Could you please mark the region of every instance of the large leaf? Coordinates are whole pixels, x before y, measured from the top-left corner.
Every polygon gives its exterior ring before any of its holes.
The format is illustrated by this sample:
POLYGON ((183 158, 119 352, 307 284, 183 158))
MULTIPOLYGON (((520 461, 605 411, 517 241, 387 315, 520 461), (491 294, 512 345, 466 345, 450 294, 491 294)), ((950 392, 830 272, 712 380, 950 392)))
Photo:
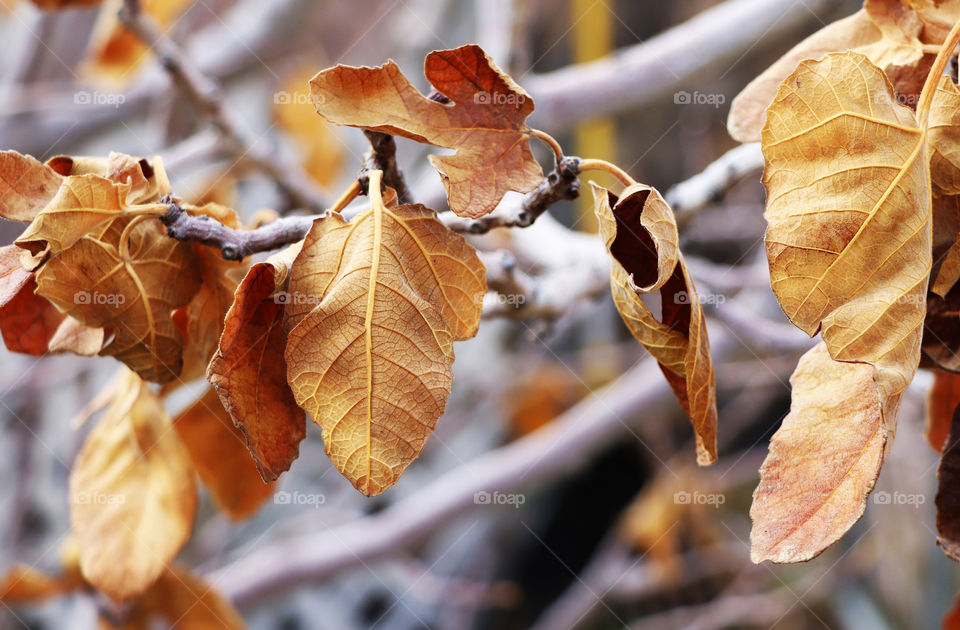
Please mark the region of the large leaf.
POLYGON ((485 270, 472 247, 436 219, 434 211, 419 205, 385 206, 380 193, 380 173, 376 171, 370 177, 371 207, 348 224, 338 213, 316 220, 293 267, 286 315, 290 328, 286 352, 289 381, 297 401, 322 428, 326 451, 337 468, 365 495, 378 494, 396 482, 403 470, 417 457, 443 411, 452 383, 453 342, 476 334, 486 287, 485 270))
POLYGON ((456 49, 430 52, 425 59, 425 76, 438 91, 452 101, 452 105, 424 97, 403 75, 393 61, 375 68, 339 66, 320 72, 311 81, 311 93, 318 113, 332 123, 377 130, 456 150, 456 154, 445 156, 430 155, 430 162, 439 172, 447 191, 450 208, 460 216, 479 217, 492 211, 507 191, 527 192, 541 183, 542 171, 530 152, 529 130, 524 121, 534 109, 534 102, 527 93, 497 68, 492 59, 477 45, 467 45, 456 49))
POLYGON ((147 217, 120 217, 83 237, 67 249, 47 261, 36 274, 38 293, 86 326, 108 329, 113 337, 101 353, 114 356, 136 371, 145 380, 166 382, 178 377, 182 367, 182 338, 171 318, 171 311, 188 303, 200 286, 193 246, 168 238, 158 219, 147 217))
POLYGON ((234 425, 229 414, 224 409, 215 391, 211 389, 176 417, 174 425, 178 434, 189 452, 195 468, 217 504, 227 515, 236 520, 244 519, 254 513, 273 492, 273 485, 263 481, 247 449, 243 433, 234 425))
MULTIPOLYGON (((772 287, 788 318, 811 336, 820 331, 830 358, 852 364, 842 368, 813 357, 797 368, 798 386, 808 381, 812 363, 829 365, 825 371, 857 370, 850 383, 872 382, 837 390, 828 402, 795 392, 791 414, 795 427, 818 426, 826 402, 833 406, 835 417, 860 414, 865 400, 879 403, 882 421, 875 438, 870 428, 870 449, 892 443, 900 395, 912 379, 919 361, 928 277, 931 269, 931 203, 924 137, 911 110, 900 105, 885 74, 862 55, 850 52, 828 55, 818 62, 804 62, 784 82, 770 107, 763 135, 768 228, 766 242, 772 287)), ((779 518, 774 509, 756 508, 763 521, 754 530, 760 533, 753 557, 786 561, 812 557, 833 541, 862 514, 862 501, 880 469, 870 461, 855 482, 855 492, 836 492, 831 500, 845 500, 841 516, 818 526, 820 535, 794 537, 781 549, 778 534, 763 523, 779 518)), ((786 511, 797 492, 818 492, 824 482, 800 475, 791 478, 798 488, 775 478, 761 495, 773 507, 786 511)), ((867 443, 865 429, 857 428, 857 437, 845 437, 845 420, 823 436, 855 450, 867 443)), ((844 471, 845 461, 825 465, 833 474, 844 471)), ((793 522, 796 516, 779 515, 793 522)))
POLYGON ((228 310, 218 348, 208 367, 207 377, 217 390, 222 403, 234 423, 243 433, 254 461, 265 481, 275 480, 298 456, 300 442, 306 434, 305 414, 297 404, 287 380, 287 367, 284 357, 286 334, 283 323, 285 298, 291 263, 300 250, 300 244, 296 244, 251 267, 237 288, 233 303, 228 310))
POLYGON ((678 248, 677 226, 671 210, 656 189, 638 184, 627 187, 619 197, 593 183, 595 207, 603 240, 612 259, 611 287, 615 303, 624 321, 632 333, 656 359, 693 425, 696 437, 698 461, 704 466, 716 460, 717 414, 715 392, 715 379, 702 307, 692 279, 678 248), (658 320, 640 297, 649 293, 659 293, 662 316, 658 320))
POLYGON ((753 521, 751 536, 751 557, 753 561, 798 562, 813 558, 841 537, 863 514, 867 499, 882 465, 887 438, 882 411, 883 403, 875 382, 875 368, 863 363, 846 363, 832 360, 824 344, 820 343, 802 357, 791 379, 793 401, 790 412, 771 440, 769 453, 760 470, 761 480, 755 492, 750 514, 753 521))
POLYGON ((81 570, 89 582, 114 599, 123 599, 143 593, 158 577, 176 555, 190 535, 196 507, 195 477, 188 453, 182 446, 160 399, 132 372, 105 416, 89 435, 75 462, 70 479, 71 524, 79 545, 81 570))

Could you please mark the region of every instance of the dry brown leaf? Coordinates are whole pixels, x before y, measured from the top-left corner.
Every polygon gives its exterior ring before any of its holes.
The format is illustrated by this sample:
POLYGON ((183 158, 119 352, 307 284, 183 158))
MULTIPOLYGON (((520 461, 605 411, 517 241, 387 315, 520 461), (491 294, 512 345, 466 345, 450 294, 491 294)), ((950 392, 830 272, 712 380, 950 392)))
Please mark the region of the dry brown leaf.
POLYGON ((878 391, 875 368, 866 364, 834 361, 822 341, 802 357, 791 379, 793 398, 790 412, 771 440, 769 453, 760 470, 761 480, 755 492, 750 513, 753 523, 751 535, 751 557, 753 561, 799 562, 811 559, 837 540, 861 517, 883 461, 887 434, 881 409, 886 402, 878 391))
POLYGON ((782 81, 804 60, 817 60, 830 53, 852 50, 862 53, 887 72, 898 93, 904 95, 904 102, 912 101, 923 82, 916 79, 917 69, 924 67, 924 48, 920 42, 895 29, 881 29, 864 9, 830 24, 796 45, 769 68, 749 83, 732 102, 727 124, 730 135, 740 142, 754 142, 760 140, 766 117, 766 110, 773 100, 782 81))
POLYGON ((63 179, 57 172, 30 156, 25 156, 13 151, 1 151, 0 156, 0 217, 15 221, 32 221, 35 217, 57 193, 63 179))
POLYGON ((104 335, 102 329, 85 327, 73 318, 60 313, 47 299, 35 294, 36 284, 33 273, 22 268, 18 247, 11 245, 0 248, 0 330, 5 344, 9 350, 38 356, 53 352, 68 352, 88 356, 96 355, 103 347, 104 335))
POLYGON ((960 407, 952 412, 949 430, 942 451, 937 475, 938 481, 938 489, 935 501, 937 515, 936 524, 938 535, 937 543, 948 557, 960 562, 960 407))
POLYGON ((955 285, 943 298, 933 293, 928 293, 921 348, 922 352, 921 362, 923 367, 928 367, 960 373, 960 311, 960 285, 955 285))
POLYGON ((698 462, 705 466, 716 461, 717 417, 714 374, 703 312, 697 292, 678 247, 677 227, 672 211, 656 190, 638 183, 628 187, 618 197, 594 183, 595 211, 599 221, 601 235, 612 259, 611 287, 615 303, 629 330, 657 361, 693 425, 696 437, 698 462), (662 316, 659 321, 639 296, 650 293, 659 293, 662 316))
POLYGON ((960 374, 937 370, 933 372, 934 378, 933 384, 927 394, 926 409, 925 435, 930 445, 937 453, 941 452, 946 441, 955 410, 960 406, 960 374))
POLYGON ((236 520, 244 519, 254 513, 273 492, 274 485, 263 481, 246 446, 244 435, 234 424, 230 416, 223 407, 215 390, 209 389, 204 395, 180 414, 173 423, 177 432, 189 452, 196 470, 217 504, 228 516, 236 520))
POLYGON ((0 581, 0 602, 6 606, 27 603, 37 603, 49 598, 66 594, 83 586, 84 582, 78 571, 66 572, 60 576, 52 576, 26 564, 18 563, 10 568, 0 581))
POLYGON ((404 469, 418 456, 445 407, 452 381, 453 341, 472 337, 477 331, 486 287, 485 270, 472 247, 436 219, 434 211, 419 205, 385 206, 380 193, 380 171, 374 171, 370 176, 371 207, 348 223, 336 212, 315 221, 292 268, 289 290, 291 298, 285 314, 289 329, 286 354, 289 381, 297 401, 322 428, 326 451, 339 471, 367 496, 377 494, 394 484, 404 469))
POLYGON ((234 423, 245 435, 247 445, 264 481, 274 480, 291 465, 298 455, 300 441, 306 436, 305 414, 297 404, 287 380, 287 368, 284 357, 286 335, 283 324, 284 297, 291 265, 301 246, 296 244, 273 256, 265 262, 252 265, 237 288, 234 300, 227 313, 218 348, 208 367, 207 377, 217 390, 221 401, 234 423))
MULTIPOLYGON (((912 379, 918 362, 931 257, 930 229, 931 209, 923 140, 912 111, 898 104, 886 76, 863 56, 856 53, 831 54, 818 62, 805 62, 784 82, 769 111, 771 115, 763 133, 768 228, 766 241, 772 287, 790 321, 813 337, 819 330, 835 360, 868 362, 877 368, 876 378, 881 397, 894 401, 912 379)), ((894 432, 896 404, 885 404, 885 420, 888 432, 894 432)))
POLYGON ((101 4, 104 0, 31 0, 40 10, 49 11, 92 7, 101 4))
POLYGON ((188 453, 181 443, 159 398, 135 374, 130 373, 122 395, 115 399, 105 416, 89 435, 75 462, 70 479, 71 523, 79 547, 81 571, 88 581, 110 597, 120 600, 141 594, 156 580, 176 555, 189 536, 193 523, 197 500, 195 477, 188 453))
POLYGON ((477 217, 491 212, 507 191, 528 192, 542 181, 542 171, 532 155, 529 144, 529 130, 524 121, 534 109, 533 99, 498 68, 479 46, 467 45, 456 49, 430 52, 425 59, 425 75, 435 89, 454 103, 444 104, 423 96, 409 82, 392 61, 376 68, 339 66, 320 72, 311 81, 311 93, 318 113, 332 123, 372 129, 455 150, 455 155, 430 157, 431 163, 439 172, 446 188, 450 209, 462 216, 477 217))
MULTIPOLYGON (((189 304, 174 311, 173 319, 184 338, 184 367, 180 379, 187 381, 205 376, 210 361, 216 352, 223 329, 225 317, 233 301, 239 278, 238 274, 242 274, 245 265, 240 262, 223 260, 218 249, 200 245, 193 245, 200 283, 199 288, 189 304)), ((193 214, 209 216, 231 228, 239 228, 239 222, 233 210, 214 204, 194 209, 193 214)))
POLYGON ((935 196, 933 198, 933 224, 932 228, 933 236, 932 250, 933 256, 933 280, 930 291, 941 297, 946 297, 949 292, 960 278, 960 196, 935 196))
POLYGON ((930 152, 930 174, 935 193, 939 195, 960 195, 960 90, 948 75, 940 77, 930 109, 928 129, 930 152))
POLYGON ((943 618, 941 626, 942 630, 960 630, 960 595, 954 601, 952 608, 943 618))
POLYGON ((838 538, 863 514, 863 503, 876 478, 884 453, 874 456, 874 449, 891 445, 901 393, 913 378, 919 361, 931 259, 931 204, 924 137, 911 110, 900 105, 884 73, 858 52, 831 54, 816 62, 803 62, 783 83, 769 110, 763 137, 768 228, 766 242, 772 288, 790 321, 812 336, 820 332, 830 358, 849 363, 839 367, 812 353, 798 368, 788 434, 773 441, 766 474, 755 497, 754 559, 785 562, 810 559, 838 538), (847 389, 833 389, 829 401, 803 389, 805 382, 819 380, 811 372, 815 366, 838 377, 850 371, 847 389), (874 401, 879 401, 882 423, 874 427, 873 416, 854 432, 835 419, 871 413, 874 401), (805 500, 826 488, 834 491, 825 507, 797 512, 798 493, 805 500), (870 454, 869 460, 850 462, 825 448, 870 454), (819 430, 830 447, 802 445, 798 434, 812 441, 819 430), (824 408, 833 409, 836 428, 824 428, 824 408), (805 469, 814 462, 823 469, 816 474, 805 469), (839 477, 853 466, 853 478, 839 477))
POLYGON ((182 369, 182 338, 171 318, 171 312, 189 302, 200 286, 193 245, 170 239, 158 219, 144 216, 120 217, 83 237, 66 250, 52 257, 37 272, 37 292, 52 302, 63 312, 74 317, 86 326, 108 329, 112 337, 100 354, 117 357, 146 380, 165 383, 177 377, 182 369))
POLYGON ((864 9, 879 27, 892 39, 905 39, 935 46, 942 45, 951 28, 960 18, 960 0, 865 0, 864 9))

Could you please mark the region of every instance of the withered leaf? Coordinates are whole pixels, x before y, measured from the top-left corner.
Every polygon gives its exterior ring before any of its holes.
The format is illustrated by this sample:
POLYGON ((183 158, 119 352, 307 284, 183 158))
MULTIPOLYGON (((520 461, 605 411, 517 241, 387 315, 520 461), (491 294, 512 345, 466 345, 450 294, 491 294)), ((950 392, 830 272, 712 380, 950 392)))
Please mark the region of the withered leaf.
POLYGON ((955 285, 943 298, 931 292, 927 294, 927 305, 924 323, 921 349, 922 353, 921 362, 924 367, 932 367, 953 372, 960 372, 960 300, 960 285, 955 285))
POLYGON ((933 372, 934 382, 927 394, 926 407, 925 435, 932 448, 939 453, 943 450, 955 411, 960 405, 960 374, 936 370, 933 372))
POLYGON ((760 470, 761 480, 755 492, 750 513, 753 523, 751 535, 751 557, 753 561, 800 562, 813 558, 841 537, 863 515, 867 499, 882 465, 887 437, 882 409, 888 402, 877 386, 875 368, 865 363, 848 363, 832 360, 825 344, 821 342, 802 357, 791 379, 793 389, 791 410, 771 440, 769 453, 760 470))
POLYGON ((935 501, 937 515, 936 522, 938 537, 937 543, 946 555, 956 561, 960 561, 960 408, 956 408, 951 415, 950 427, 941 452, 941 458, 938 470, 938 489, 935 501))
POLYGON ((952 26, 960 19, 960 2, 956 0, 865 0, 864 9, 875 23, 892 39, 898 40, 902 39, 935 46, 942 45, 952 26))
POLYGON ((247 628, 240 615, 228 600, 216 590, 214 586, 197 576, 186 567, 175 564, 161 574, 160 578, 141 598, 137 606, 143 617, 158 616, 164 619, 175 628, 186 630, 243 630, 247 628))
POLYGON ((478 327, 483 296, 486 292, 485 271, 473 248, 436 218, 433 211, 420 205, 385 206, 380 193, 381 173, 377 170, 370 175, 371 207, 348 223, 337 213, 315 221, 293 266, 289 289, 291 298, 285 313, 290 328, 286 352, 288 378, 297 401, 322 428, 326 451, 337 469, 367 496, 377 494, 394 484, 402 472, 419 454, 444 409, 452 382, 453 341, 473 337, 478 327))
POLYGON ((930 154, 930 174, 935 193, 942 195, 960 195, 960 90, 950 77, 943 75, 939 80, 931 105, 928 127, 930 154))
POLYGON ((189 537, 196 508, 196 488, 194 471, 188 453, 181 443, 159 398, 135 374, 130 373, 123 390, 88 437, 75 462, 70 479, 71 523, 80 551, 80 567, 86 579, 110 597, 120 600, 141 594, 159 577, 189 537))
POLYGON ((524 121, 534 109, 534 102, 527 93, 497 68, 492 59, 477 45, 468 45, 455 49, 430 52, 425 59, 425 74, 430 83, 454 104, 444 104, 425 97, 415 89, 392 61, 376 68, 339 66, 320 72, 311 81, 311 94, 319 114, 332 123, 376 130, 456 150, 456 155, 444 156, 430 155, 430 161, 440 174, 447 191, 450 208, 460 216, 477 217, 491 212, 507 191, 527 192, 536 187, 542 179, 542 171, 532 155, 529 144, 529 130, 524 121))
POLYGON ((119 359, 145 379, 156 382, 167 382, 179 376, 182 366, 182 339, 171 318, 171 311, 188 303, 200 286, 193 245, 170 239, 158 219, 144 216, 120 217, 87 234, 66 250, 52 257, 37 272, 37 292, 86 326, 107 329, 112 337, 101 353, 119 359))
POLYGON ((230 416, 223 407, 215 390, 209 389, 205 394, 181 413, 174 421, 174 426, 190 455, 196 470, 217 504, 230 518, 240 520, 252 515, 273 492, 273 484, 263 482, 246 446, 244 435, 234 424, 230 416))
POLYGON ((0 156, 0 217, 15 221, 32 221, 35 217, 57 193, 63 180, 54 170, 31 157, 22 155, 15 151, 1 151, 0 156))
POLYGON ((68 352, 89 356, 97 354, 103 346, 104 336, 102 329, 85 327, 72 317, 62 314, 49 301, 35 293, 36 285, 33 273, 24 269, 21 264, 18 247, 11 245, 0 248, 0 331, 8 350, 38 356, 53 352, 68 352))
POLYGON ((866 362, 876 367, 876 382, 883 400, 886 429, 894 433, 896 400, 912 379, 918 363, 931 256, 930 229, 931 205, 923 138, 912 111, 898 104, 891 86, 881 71, 862 55, 852 52, 828 55, 818 62, 805 62, 785 81, 771 107, 763 134, 768 228, 766 242, 772 288, 790 321, 813 337, 819 330, 834 360, 866 362))
POLYGON ((730 135, 741 143, 759 141, 766 118, 766 110, 773 100, 782 81, 804 60, 818 60, 827 54, 851 50, 864 54, 875 64, 887 72, 898 93, 908 97, 914 97, 923 83, 916 80, 916 69, 922 67, 925 50, 921 42, 887 23, 881 28, 865 9, 826 26, 798 44, 749 84, 732 102, 727 124, 730 135))
POLYGON ((283 323, 284 304, 288 302, 286 290, 292 261, 300 251, 300 244, 295 244, 273 256, 265 262, 253 264, 237 288, 233 303, 228 310, 218 348, 208 367, 207 378, 216 388, 223 406, 244 436, 255 463, 264 481, 275 480, 297 458, 300 444, 306 433, 305 413, 297 404, 287 380, 287 367, 284 357, 286 334, 283 323))
POLYGON ((657 361, 693 425, 696 437, 698 462, 705 466, 716 461, 717 417, 714 374, 703 312, 697 292, 678 247, 677 227, 672 211, 656 190, 648 186, 637 184, 627 187, 618 198, 604 188, 593 183, 595 211, 599 221, 601 236, 612 259, 611 287, 616 306, 630 331, 657 361), (662 314, 659 321, 639 297, 649 293, 659 293, 662 314))

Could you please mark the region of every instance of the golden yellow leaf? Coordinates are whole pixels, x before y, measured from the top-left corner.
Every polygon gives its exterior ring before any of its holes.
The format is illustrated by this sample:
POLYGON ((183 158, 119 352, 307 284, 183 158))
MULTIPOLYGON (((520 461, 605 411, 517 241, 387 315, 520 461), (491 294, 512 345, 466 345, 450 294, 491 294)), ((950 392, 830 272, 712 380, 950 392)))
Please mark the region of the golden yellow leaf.
POLYGON ((799 562, 811 559, 837 540, 861 517, 881 466, 888 437, 882 409, 888 402, 877 389, 875 368, 867 364, 834 361, 822 341, 802 357, 791 379, 793 389, 791 410, 771 440, 769 453, 760 470, 761 480, 755 492, 750 513, 753 523, 751 535, 751 557, 753 561, 799 562))
POLYGON ((107 329, 112 337, 101 353, 121 360, 146 380, 165 383, 178 376, 182 368, 182 339, 171 318, 173 310, 188 303, 199 287, 195 254, 191 244, 179 242, 167 237, 164 228, 157 218, 137 216, 117 219, 88 234, 64 251, 48 260, 37 272, 37 292, 52 302, 63 312, 74 317, 86 326, 107 329))
POLYGON ((196 508, 195 476, 189 455, 181 443, 159 398, 134 373, 129 373, 126 386, 88 437, 75 462, 70 479, 71 523, 80 551, 80 567, 86 579, 110 597, 120 600, 141 594, 159 577, 189 537, 196 508))
POLYGON ((234 299, 225 318, 223 332, 216 352, 208 367, 207 378, 217 390, 222 404, 236 426, 243 432, 249 449, 264 481, 275 480, 297 458, 300 444, 306 433, 305 413, 297 404, 287 380, 287 368, 284 356, 286 334, 283 324, 284 307, 290 266, 300 250, 300 244, 294 244, 263 262, 252 265, 237 288, 234 299))
POLYGON ((297 401, 322 428, 326 451, 337 468, 364 494, 375 495, 392 485, 419 454, 444 409, 452 382, 453 342, 476 334, 486 287, 485 270, 472 247, 436 219, 434 211, 419 205, 385 206, 380 193, 381 172, 375 170, 370 177, 371 207, 348 223, 336 212, 315 221, 293 266, 285 315, 289 329, 286 353, 288 378, 297 401))
POLYGON ((305 89, 314 73, 297 73, 276 93, 273 110, 277 123, 295 140, 304 169, 307 173, 323 186, 329 186, 335 182, 340 174, 345 162, 345 146, 336 136, 331 124, 318 115, 309 99, 303 98, 305 89))
POLYGON ((138 605, 146 613, 151 613, 161 617, 178 630, 243 630, 247 627, 242 618, 229 601, 218 592, 213 585, 192 573, 188 568, 180 565, 173 565, 162 574, 157 582, 144 595, 138 605))
POLYGON ((263 482, 247 448, 243 433, 236 427, 221 403, 215 389, 209 389, 204 395, 180 414, 174 421, 174 427, 189 452, 196 470, 217 504, 230 518, 240 520, 252 515, 273 492, 274 484, 263 482))
POLYGON ((616 306, 630 331, 658 362, 694 427, 696 438, 698 462, 707 466, 715 461, 717 420, 715 380, 705 322, 698 294, 678 248, 677 226, 670 208, 655 189, 638 183, 627 187, 618 198, 603 187, 593 184, 595 207, 602 238, 612 259, 611 287, 616 306), (662 314, 659 321, 639 297, 648 293, 659 293, 662 314))
POLYGON ((425 75, 435 89, 452 101, 452 106, 422 96, 392 61, 376 68, 339 66, 320 72, 310 82, 312 97, 318 113, 332 123, 372 129, 455 150, 456 155, 430 156, 431 163, 439 172, 446 188, 451 210, 462 216, 479 217, 492 211, 507 191, 526 192, 536 187, 542 179, 542 171, 529 149, 529 130, 524 121, 534 109, 534 102, 527 93, 497 68, 491 58, 477 45, 467 45, 456 49, 430 52, 425 59, 425 75))
MULTIPOLYGON (((140 38, 122 25, 117 18, 117 14, 122 4, 122 0, 107 0, 101 10, 90 38, 89 51, 89 68, 98 76, 121 83, 132 79, 143 61, 148 58, 150 51, 140 38)), ((140 0, 141 9, 152 17, 161 28, 165 29, 174 24, 180 14, 191 5, 191 0, 140 0)))
POLYGON ((56 171, 30 156, 25 156, 13 151, 1 151, 0 156, 0 217, 15 221, 32 221, 35 217, 57 193, 63 179, 56 171))
POLYGON ((875 64, 887 71, 898 92, 905 95, 905 102, 914 96, 922 82, 915 79, 916 69, 923 61, 925 48, 919 41, 896 28, 881 28, 865 9, 826 26, 795 46, 770 67, 750 82, 732 102, 727 124, 730 135, 740 142, 759 142, 766 117, 766 110, 773 100, 782 81, 791 74, 801 61, 821 59, 825 54, 852 50, 864 54, 875 64))
POLYGON ((766 240, 772 288, 790 321, 813 337, 819 330, 834 360, 866 362, 876 367, 877 386, 885 406, 886 430, 894 433, 896 405, 892 403, 910 382, 918 364, 931 255, 931 204, 924 139, 911 110, 898 104, 887 77, 866 58, 856 53, 832 54, 817 62, 803 62, 783 84, 770 109, 763 135, 768 228, 766 240))

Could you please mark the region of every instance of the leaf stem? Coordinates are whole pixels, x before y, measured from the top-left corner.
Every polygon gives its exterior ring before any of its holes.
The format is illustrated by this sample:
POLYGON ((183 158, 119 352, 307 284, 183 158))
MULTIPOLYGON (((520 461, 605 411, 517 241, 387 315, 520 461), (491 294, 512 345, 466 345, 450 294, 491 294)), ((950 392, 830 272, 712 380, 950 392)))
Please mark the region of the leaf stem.
POLYGON ((633 185, 637 183, 631 176, 619 167, 604 160, 596 159, 582 159, 579 164, 579 173, 589 170, 599 170, 607 172, 613 175, 626 186, 633 185))
POLYGON ((328 211, 329 212, 340 212, 358 196, 362 193, 362 187, 359 180, 355 180, 342 194, 328 211))
POLYGON ((552 150, 554 154, 556 163, 559 163, 564 157, 563 149, 557 140, 547 133, 537 129, 529 129, 530 136, 538 139, 546 143, 552 150))
POLYGON ((918 102, 917 111, 917 120, 921 129, 926 130, 929 110, 941 76, 943 75, 950 58, 953 54, 960 40, 960 20, 952 28, 940 49, 923 86, 918 102))

